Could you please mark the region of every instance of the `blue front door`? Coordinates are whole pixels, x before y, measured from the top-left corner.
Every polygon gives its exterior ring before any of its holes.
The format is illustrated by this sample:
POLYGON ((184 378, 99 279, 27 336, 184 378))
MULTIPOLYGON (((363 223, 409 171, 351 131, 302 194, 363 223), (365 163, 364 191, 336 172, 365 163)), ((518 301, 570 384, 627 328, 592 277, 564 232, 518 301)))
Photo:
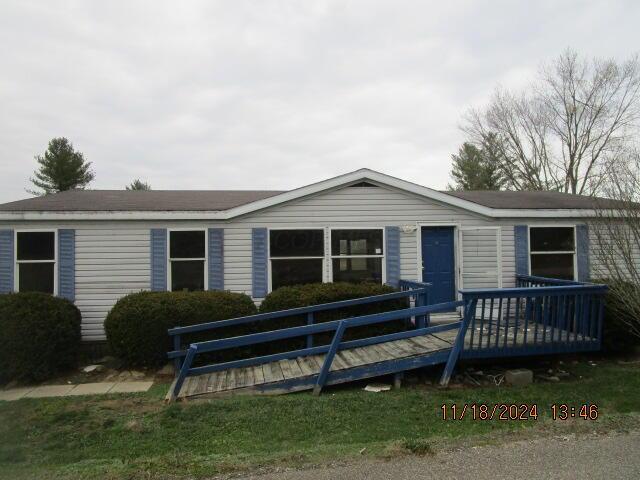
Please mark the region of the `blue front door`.
POLYGON ((422 227, 422 263, 423 281, 432 283, 432 287, 429 294, 429 299, 431 304, 455 301, 455 267, 454 244, 454 227, 422 227))

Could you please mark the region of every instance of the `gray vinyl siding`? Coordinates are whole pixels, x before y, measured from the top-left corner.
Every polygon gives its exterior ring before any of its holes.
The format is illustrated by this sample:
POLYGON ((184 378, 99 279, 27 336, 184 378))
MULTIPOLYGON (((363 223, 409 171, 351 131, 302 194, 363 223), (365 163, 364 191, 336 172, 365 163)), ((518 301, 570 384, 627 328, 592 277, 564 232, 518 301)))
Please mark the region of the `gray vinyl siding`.
POLYGON ((501 237, 495 229, 472 229, 467 230, 462 230, 462 244, 461 248, 462 258, 462 284, 463 288, 497 288, 501 286, 500 281, 500 265, 503 260, 499 257, 501 248, 501 237))
MULTIPOLYGON (((598 228, 596 224, 591 224, 589 227, 589 244, 590 252, 589 259, 590 275, 592 280, 600 280, 605 279, 609 276, 606 267, 601 262, 597 255, 598 245, 598 236, 595 229, 598 228)), ((636 245, 631 252, 631 256, 636 267, 636 269, 640 270, 640 246, 636 245)), ((624 267, 625 263, 621 259, 618 265, 619 270, 622 275, 628 275, 629 271, 624 267)), ((602 235, 604 240, 609 238, 609 232, 602 235)), ((627 244, 623 240, 623 245, 627 244)))
POLYGON ((150 230, 125 224, 114 228, 77 228, 76 233, 76 304, 82 313, 83 321, 82 335, 85 340, 104 340, 103 320, 110 309, 120 297, 132 292, 150 289, 150 230))
MULTIPOLYGON (((36 222, 0 222, 0 229, 70 228, 76 231, 76 255, 75 274, 76 302, 83 315, 82 335, 87 341, 104 339, 103 320, 117 299, 131 292, 150 289, 150 232, 152 228, 224 228, 224 289, 251 294, 252 285, 251 238, 252 228, 351 227, 375 227, 400 226, 400 276, 404 279, 420 279, 418 233, 417 226, 419 222, 437 222, 454 224, 462 227, 477 226, 500 226, 503 287, 514 287, 515 261, 513 230, 514 224, 553 224, 554 220, 503 220, 490 219, 408 193, 388 188, 356 188, 337 189, 254 213, 226 222, 186 221, 116 221, 36 222)), ((480 272, 495 259, 495 245, 487 244, 480 238, 475 247, 466 248, 465 269, 472 268, 480 272)), ((325 238, 328 252, 330 237, 327 229, 325 238)), ((566 219, 559 223, 576 223, 566 219)))

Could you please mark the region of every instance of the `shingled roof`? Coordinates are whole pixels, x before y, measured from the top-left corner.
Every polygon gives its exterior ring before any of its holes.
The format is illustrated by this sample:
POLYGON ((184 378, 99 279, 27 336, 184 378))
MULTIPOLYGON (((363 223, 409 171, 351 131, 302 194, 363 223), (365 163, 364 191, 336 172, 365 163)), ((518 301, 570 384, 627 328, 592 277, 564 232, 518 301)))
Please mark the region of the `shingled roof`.
POLYGON ((28 212, 43 211, 52 212, 75 211, 221 211, 267 198, 283 193, 282 191, 213 190, 206 191, 194 190, 159 190, 141 191, 119 190, 71 190, 63 192, 6 203, 0 205, 0 211, 9 212, 28 212))
POLYGON ((614 200, 550 191, 442 191, 445 193, 486 207, 498 209, 579 209, 612 208, 617 204, 614 200))
POLYGON ((2 204, 0 210, 5 216, 47 213, 58 214, 90 212, 101 212, 110 216, 126 215, 130 212, 148 212, 153 217, 166 214, 188 212, 207 215, 211 212, 216 212, 217 218, 228 218, 323 192, 332 189, 352 186, 373 185, 392 188, 429 198, 435 201, 489 216, 515 216, 540 211, 540 216, 549 216, 544 211, 552 210, 558 215, 583 214, 588 215, 596 208, 616 208, 616 201, 557 192, 535 191, 452 191, 440 192, 420 185, 367 169, 361 169, 289 191, 261 190, 162 190, 140 191, 114 190, 74 190, 2 204))

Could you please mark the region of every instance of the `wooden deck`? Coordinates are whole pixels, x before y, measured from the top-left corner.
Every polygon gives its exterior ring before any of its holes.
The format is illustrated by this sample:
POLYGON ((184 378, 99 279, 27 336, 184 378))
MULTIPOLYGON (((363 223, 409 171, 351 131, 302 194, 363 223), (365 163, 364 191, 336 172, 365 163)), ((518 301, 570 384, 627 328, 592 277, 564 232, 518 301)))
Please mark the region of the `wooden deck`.
MULTIPOLYGON (((465 336, 464 345, 464 350, 488 349, 496 347, 502 347, 506 348, 539 345, 550 345, 571 340, 592 341, 592 338, 560 329, 539 324, 530 325, 526 328, 520 325, 517 329, 513 324, 506 328, 494 322, 485 324, 481 327, 477 326, 468 330, 465 336)), ((448 342, 454 342, 456 331, 448 331, 433 335, 448 342)))
MULTIPOLYGON (((178 397, 182 399, 187 398, 226 394, 253 393, 283 393, 276 388, 278 383, 285 380, 300 379, 299 387, 287 388, 286 392, 313 389, 313 379, 317 376, 326 356, 322 354, 278 361, 250 367, 232 369, 190 377, 186 379, 178 397)), ((335 356, 330 372, 345 371, 359 367, 378 364, 395 360, 426 356, 451 348, 451 340, 440 338, 434 335, 429 335, 387 342, 339 351, 335 356)))
MULTIPOLYGON (((269 393, 274 394, 313 389, 313 380, 320 371, 325 355, 321 354, 284 360, 243 368, 235 368, 218 372, 189 377, 185 381, 178 398, 183 399, 234 394, 259 393, 269 393), (278 389, 278 383, 293 379, 300 380, 298 387, 278 389)), ((346 371, 360 367, 376 365, 395 360, 429 356, 436 353, 450 350, 455 340, 457 329, 444 332, 339 351, 335 356, 330 372, 346 371)), ((491 325, 491 332, 488 324, 483 326, 483 332, 477 326, 472 335, 470 330, 465 337, 464 351, 476 351, 504 345, 505 339, 508 347, 521 347, 528 345, 552 344, 573 337, 568 331, 539 325, 537 331, 533 325, 528 328, 510 326, 507 331, 503 326, 491 325)), ((580 338, 589 342, 589 337, 580 338)), ((370 377, 376 376, 373 370, 370 377)), ((344 381, 349 381, 347 376, 344 381)))

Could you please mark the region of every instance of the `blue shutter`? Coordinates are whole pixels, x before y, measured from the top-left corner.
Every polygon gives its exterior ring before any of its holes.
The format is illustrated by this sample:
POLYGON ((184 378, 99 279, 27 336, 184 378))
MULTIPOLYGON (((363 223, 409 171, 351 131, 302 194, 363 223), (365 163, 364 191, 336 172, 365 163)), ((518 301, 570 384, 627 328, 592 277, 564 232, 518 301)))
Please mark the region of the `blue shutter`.
POLYGON ((224 229, 218 228, 208 228, 208 286, 209 290, 224 290, 224 229))
POLYGON ((399 227, 395 226, 385 226, 386 254, 386 284, 396 288, 399 286, 400 274, 400 232, 399 227))
POLYGON ((577 280, 583 282, 588 282, 590 278, 589 241, 589 236, 588 225, 584 224, 576 225, 576 243, 577 265, 577 280))
POLYGON ((151 248, 150 252, 151 260, 151 291, 167 291, 167 229, 151 229, 151 248))
POLYGON ((529 275, 529 258, 528 245, 529 241, 528 234, 528 229, 527 225, 516 225, 514 228, 515 254, 515 268, 516 274, 525 275, 529 275))
POLYGON ((71 229, 60 229, 58 232, 58 295, 70 301, 75 301, 75 230, 71 229))
POLYGON ((267 254, 267 228, 252 228, 252 298, 263 298, 267 295, 268 283, 267 254))
POLYGON ((12 292, 14 289, 14 230, 0 230, 0 294, 12 292))

